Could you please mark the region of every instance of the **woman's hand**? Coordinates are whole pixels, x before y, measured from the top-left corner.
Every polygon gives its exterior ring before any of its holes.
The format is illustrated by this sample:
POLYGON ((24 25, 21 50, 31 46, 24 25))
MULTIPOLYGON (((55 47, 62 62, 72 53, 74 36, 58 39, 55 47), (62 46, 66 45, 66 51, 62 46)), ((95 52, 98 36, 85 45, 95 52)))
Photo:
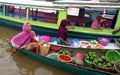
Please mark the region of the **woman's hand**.
POLYGON ((70 43, 69 42, 65 42, 66 45, 70 46, 70 43))
POLYGON ((72 26, 67 26, 67 29, 74 29, 75 28, 74 25, 70 25, 72 26))
POLYGON ((35 32, 33 30, 31 35, 32 35, 33 38, 35 36, 35 32))

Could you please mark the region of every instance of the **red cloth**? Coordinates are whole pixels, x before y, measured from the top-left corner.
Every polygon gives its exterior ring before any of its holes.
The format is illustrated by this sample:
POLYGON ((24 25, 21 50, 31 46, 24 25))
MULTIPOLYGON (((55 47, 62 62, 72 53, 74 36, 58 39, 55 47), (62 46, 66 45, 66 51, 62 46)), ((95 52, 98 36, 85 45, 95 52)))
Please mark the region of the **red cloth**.
POLYGON ((33 48, 33 52, 37 53, 38 55, 38 49, 39 48, 35 47, 33 48))
POLYGON ((37 42, 37 40, 33 38, 31 38, 31 42, 37 42))

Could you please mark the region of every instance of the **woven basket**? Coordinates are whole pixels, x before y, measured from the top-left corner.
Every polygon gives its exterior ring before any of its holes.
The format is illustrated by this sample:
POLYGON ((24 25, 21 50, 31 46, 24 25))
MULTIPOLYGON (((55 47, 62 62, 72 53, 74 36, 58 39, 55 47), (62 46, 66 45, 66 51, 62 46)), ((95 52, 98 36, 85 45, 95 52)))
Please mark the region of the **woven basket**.
POLYGON ((44 56, 48 54, 50 48, 50 44, 48 42, 47 46, 41 45, 40 46, 40 50, 39 48, 40 51, 39 52, 41 53, 39 54, 44 56))
POLYGON ((95 67, 95 68, 106 71, 113 71, 114 69, 114 67, 107 68, 100 66, 99 66, 96 64, 95 63, 96 58, 95 60, 94 58, 93 63, 95 67))
POLYGON ((120 66, 120 60, 118 60, 114 63, 114 67, 116 71, 120 74, 120 68, 118 70, 118 66, 119 68, 120 66))

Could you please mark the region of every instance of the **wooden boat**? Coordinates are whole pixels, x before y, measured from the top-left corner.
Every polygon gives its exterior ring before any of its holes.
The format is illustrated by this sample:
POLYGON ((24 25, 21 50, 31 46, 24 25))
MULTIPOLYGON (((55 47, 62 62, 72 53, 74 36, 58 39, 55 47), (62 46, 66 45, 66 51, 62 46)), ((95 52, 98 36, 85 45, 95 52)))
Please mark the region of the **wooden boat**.
MULTIPOLYGON (((117 21, 115 22, 113 22, 115 26, 113 26, 113 29, 109 28, 108 28, 101 30, 96 30, 92 29, 88 26, 82 27, 75 26, 75 28, 71 30, 68 31, 68 37, 74 37, 78 38, 83 37, 90 38, 107 37, 112 39, 120 37, 120 32, 119 32, 116 34, 112 34, 112 30, 113 31, 119 28, 120 28, 119 22, 120 18, 120 12, 117 13, 119 14, 116 14, 116 9, 119 11, 120 7, 120 6, 119 2, 99 2, 85 1, 62 1, 64 2, 58 1, 53 2, 37 1, 24 1, 24 3, 18 0, 11 0, 13 1, 5 0, 0 0, 0 25, 3 25, 15 28, 17 29, 21 29, 21 25, 25 22, 27 21, 31 23, 33 26, 33 30, 34 30, 39 34, 43 34, 53 36, 55 36, 59 26, 62 19, 66 19, 66 18, 70 20, 71 24, 73 24, 77 22, 81 23, 82 22, 84 23, 87 19, 88 21, 88 17, 83 18, 79 18, 79 16, 77 16, 72 13, 72 16, 71 14, 67 15, 66 7, 69 9, 76 8, 76 9, 81 7, 85 8, 85 12, 87 13, 91 13, 98 12, 101 14, 103 13, 103 9, 106 8, 108 8, 109 12, 107 13, 110 15, 117 16, 117 21), (15 11, 9 10, 14 6, 13 10, 15 11)), ((111 25, 111 21, 113 21, 113 19, 108 19, 111 25)), ((72 11, 71 9, 70 11, 72 11)), ((88 24, 90 24, 89 22, 88 24)))
MULTIPOLYGON (((99 70, 94 68, 91 68, 85 65, 84 66, 76 64, 62 62, 58 60, 50 58, 49 57, 40 55, 30 51, 23 49, 17 49, 17 51, 22 53, 35 59, 39 61, 50 65, 64 70, 72 72, 79 75, 89 75, 87 74, 94 75, 116 75, 117 73, 116 72, 112 72, 103 70, 99 70)), ((64 47, 61 49, 65 49, 69 51, 74 55, 74 53, 79 52, 83 52, 84 53, 89 51, 90 50, 79 49, 81 50, 76 50, 69 48, 64 48, 64 47)), ((103 54, 105 54, 106 51, 104 50, 99 51, 103 54)), ((9 44, 12 48, 11 43, 9 43, 9 44)))

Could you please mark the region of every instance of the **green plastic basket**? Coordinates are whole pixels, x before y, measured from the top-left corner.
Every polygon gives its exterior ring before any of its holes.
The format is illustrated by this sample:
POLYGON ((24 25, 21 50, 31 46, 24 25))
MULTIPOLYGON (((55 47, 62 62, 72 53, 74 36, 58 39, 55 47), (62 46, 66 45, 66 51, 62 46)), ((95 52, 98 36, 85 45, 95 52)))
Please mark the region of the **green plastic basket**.
POLYGON ((107 59, 113 63, 118 60, 120 60, 120 53, 118 51, 114 50, 111 50, 107 51, 107 52, 105 56, 107 59))
POLYGON ((49 53, 47 57, 58 60, 58 55, 60 54, 56 53, 51 53, 50 55, 49 53))

